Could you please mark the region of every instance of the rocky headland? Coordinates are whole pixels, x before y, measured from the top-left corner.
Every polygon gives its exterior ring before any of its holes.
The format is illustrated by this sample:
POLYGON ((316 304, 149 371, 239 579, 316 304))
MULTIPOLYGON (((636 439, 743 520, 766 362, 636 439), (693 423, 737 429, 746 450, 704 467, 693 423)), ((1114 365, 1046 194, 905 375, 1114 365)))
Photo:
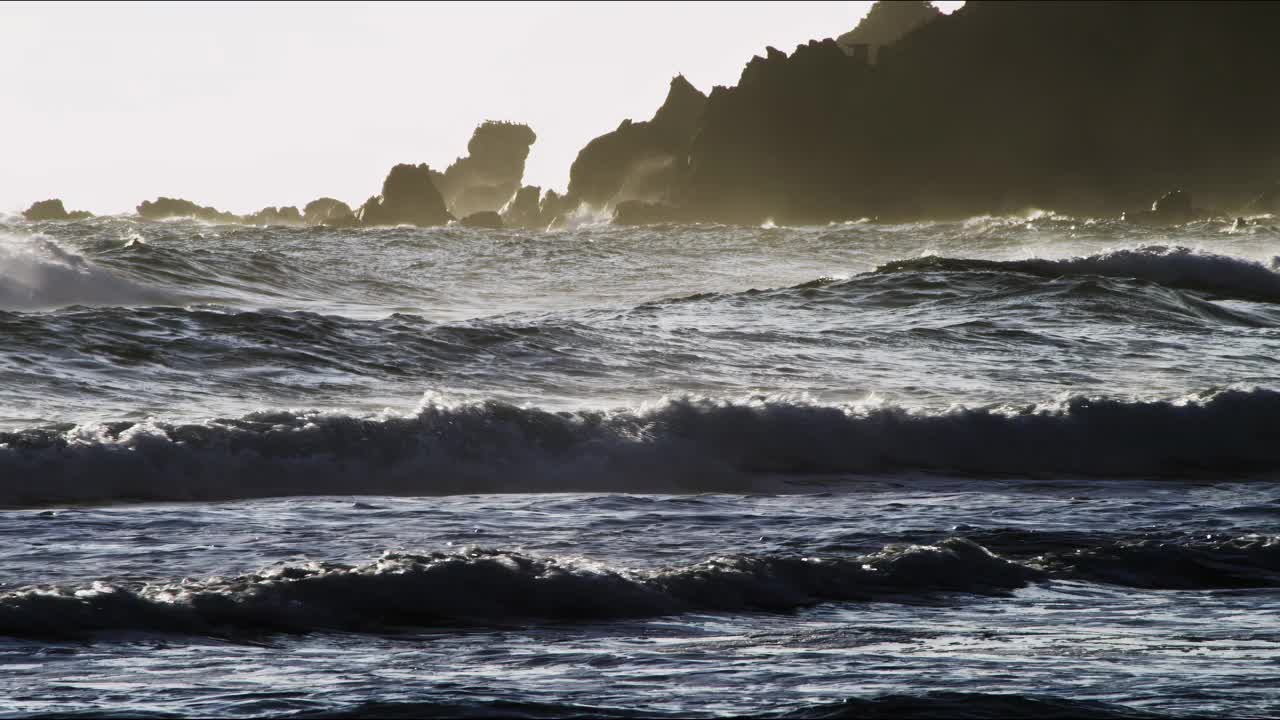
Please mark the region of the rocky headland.
MULTIPOLYGON (((650 120, 624 120, 616 129, 586 143, 572 163, 567 193, 522 185, 525 164, 536 135, 527 125, 488 121, 476 127, 464 155, 440 173, 420 164, 395 165, 381 191, 355 210, 332 197, 241 216, 165 196, 138 206, 138 216, 149 221, 184 216, 206 221, 346 227, 406 224, 431 227, 455 220, 471 226, 548 229, 584 207, 612 213, 617 223, 700 222, 807 224, 871 217, 883 220, 942 219, 1043 209, 1083 216, 1119 216, 1149 224, 1280 210, 1280 94, 1275 93, 1274 29, 1280 26, 1280 4, 1239 2, 1098 3, 973 0, 946 16, 927 2, 878 2, 857 27, 835 39, 813 40, 787 53, 772 47, 747 62, 736 84, 701 92, 680 75, 650 120)), ((23 213, 29 219, 78 219, 56 200, 45 200, 23 213)))

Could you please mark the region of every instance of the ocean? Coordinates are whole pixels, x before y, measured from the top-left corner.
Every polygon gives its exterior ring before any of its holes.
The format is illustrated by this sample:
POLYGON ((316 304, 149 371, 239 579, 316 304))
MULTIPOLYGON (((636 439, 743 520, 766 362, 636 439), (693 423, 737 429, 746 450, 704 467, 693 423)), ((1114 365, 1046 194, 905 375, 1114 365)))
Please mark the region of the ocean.
POLYGON ((562 230, 262 227, 108 217, 72 222, 0 221, 0 715, 257 716, 418 716, 1125 717, 1280 714, 1280 280, 1280 219, 1260 215, 1244 226, 1209 221, 1164 228, 1042 213, 899 225, 863 220, 813 227, 695 225, 616 227, 584 214, 562 230))

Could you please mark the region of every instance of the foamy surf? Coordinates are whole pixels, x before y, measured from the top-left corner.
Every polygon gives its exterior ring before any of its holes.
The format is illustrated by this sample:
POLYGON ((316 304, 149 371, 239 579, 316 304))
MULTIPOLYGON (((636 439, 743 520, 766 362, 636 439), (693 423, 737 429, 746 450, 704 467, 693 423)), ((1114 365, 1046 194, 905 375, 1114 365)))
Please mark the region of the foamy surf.
POLYGON ((65 249, 52 239, 40 235, 27 237, 0 234, 0 310, 28 310, 76 305, 130 305, 165 301, 165 294, 117 276, 80 255, 65 249))
POLYGON ((1074 396, 1040 406, 955 408, 944 412, 913 411, 888 404, 867 407, 768 400, 737 402, 707 399, 670 399, 651 407, 610 411, 551 411, 496 402, 425 403, 414 412, 359 416, 311 411, 273 411, 195 424, 174 424, 158 421, 0 432, 0 504, 12 506, 123 501, 210 500, 297 495, 356 494, 418 495, 487 492, 648 492, 749 491, 769 486, 768 476, 935 473, 982 476, 1187 477, 1271 474, 1280 470, 1280 393, 1267 389, 1225 391, 1174 401, 1132 401, 1074 396))

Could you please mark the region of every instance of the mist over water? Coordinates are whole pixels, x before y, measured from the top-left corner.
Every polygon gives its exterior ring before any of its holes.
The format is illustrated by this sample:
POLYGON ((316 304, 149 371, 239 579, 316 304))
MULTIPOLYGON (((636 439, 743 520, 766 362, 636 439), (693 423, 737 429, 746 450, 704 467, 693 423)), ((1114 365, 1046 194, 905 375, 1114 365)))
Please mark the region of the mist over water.
POLYGON ((123 708, 171 714, 673 714, 1076 716, 1274 715, 1280 575, 1280 441, 1278 220, 1269 216, 1159 228, 1038 212, 957 222, 886 224, 863 220, 809 227, 703 225, 612 226, 586 215, 555 232, 399 227, 352 230, 137 221, 126 217, 0 226, 0 505, 0 533, 10 549, 0 577, 0 693, 13 713, 123 708))

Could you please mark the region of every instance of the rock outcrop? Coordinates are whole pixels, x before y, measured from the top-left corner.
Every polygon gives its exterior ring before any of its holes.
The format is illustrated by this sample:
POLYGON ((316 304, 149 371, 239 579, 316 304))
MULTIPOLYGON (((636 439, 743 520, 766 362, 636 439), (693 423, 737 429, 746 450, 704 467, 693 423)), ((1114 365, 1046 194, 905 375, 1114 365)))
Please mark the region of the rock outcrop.
POLYGON ((502 221, 507 227, 519 227, 529 229, 544 229, 549 223, 543 221, 540 208, 541 188, 537 186, 524 186, 517 191, 515 195, 501 211, 502 221))
POLYGON ((467 146, 468 155, 459 158, 442 173, 433 173, 433 178, 449 211, 458 218, 484 211, 498 211, 508 204, 521 185, 526 162, 531 146, 536 140, 536 134, 526 125, 513 123, 487 121, 476 128, 467 146))
POLYGON ((324 197, 307 203, 303 210, 303 222, 307 225, 323 225, 339 227, 348 227, 358 224, 352 209, 344 202, 332 198, 324 197))
POLYGON ((257 212, 243 217, 242 221, 247 224, 260 225, 303 225, 303 217, 296 207, 292 206, 268 207, 257 212))
POLYGON ((57 198, 36 202, 23 212, 23 217, 30 221, 47 221, 51 220, 60 221, 85 219, 93 217, 92 213, 85 211, 74 211, 68 212, 65 208, 62 200, 57 198))
POLYGON ((712 89, 689 152, 689 171, 671 201, 698 219, 753 223, 772 217, 779 223, 822 222, 868 216, 888 218, 959 217, 1043 207, 1077 215, 1115 216, 1170 187, 1181 187, 1213 207, 1244 207, 1252 192, 1280 176, 1280 95, 1270 91, 1275 81, 1274 27, 1280 27, 1280 3, 1142 3, 974 2, 922 24, 896 41, 879 64, 846 54, 835 41, 811 42, 789 55, 773 50, 749 63, 736 87, 712 89))
POLYGON ((671 81, 667 98, 651 120, 638 122, 625 120, 614 131, 593 139, 580 151, 571 168, 568 195, 571 204, 583 203, 600 208, 610 207, 627 200, 661 202, 673 199, 687 168, 687 155, 707 99, 681 75, 671 81))
POLYGON ((361 225, 370 226, 407 224, 418 226, 429 226, 442 225, 455 218, 447 211, 443 198, 432 181, 430 168, 426 165, 399 164, 392 168, 383 184, 381 195, 369 198, 356 214, 361 225))
POLYGON ((467 216, 458 222, 461 226, 472 228, 495 229, 502 229, 504 226, 501 216, 495 211, 480 211, 467 216))
POLYGON ((867 14, 854 29, 836 38, 837 44, 848 54, 864 58, 870 62, 875 63, 882 59, 883 48, 896 43, 902 36, 943 15, 931 2, 916 0, 889 0, 875 3, 867 14))
POLYGON ((553 190, 547 190, 543 196, 539 205, 541 219, 546 222, 541 227, 549 228, 562 221, 565 216, 578 207, 579 203, 570 199, 566 196, 560 194, 553 190))
POLYGON ((212 207, 200 206, 193 202, 183 199, 169 198, 163 196, 154 201, 143 201, 136 209, 137 213, 141 218, 149 220, 160 220, 172 218, 189 218, 218 223, 231 223, 241 221, 239 217, 231 213, 220 211, 212 207))
POLYGON ((772 217, 779 222, 822 222, 868 215, 878 180, 866 170, 875 147, 861 138, 870 131, 869 116, 876 108, 861 99, 872 91, 872 69, 865 61, 849 56, 831 39, 800 46, 790 57, 774 48, 748 62, 736 88, 713 88, 701 121, 701 130, 691 146, 689 175, 676 202, 701 219, 756 224, 772 217))

